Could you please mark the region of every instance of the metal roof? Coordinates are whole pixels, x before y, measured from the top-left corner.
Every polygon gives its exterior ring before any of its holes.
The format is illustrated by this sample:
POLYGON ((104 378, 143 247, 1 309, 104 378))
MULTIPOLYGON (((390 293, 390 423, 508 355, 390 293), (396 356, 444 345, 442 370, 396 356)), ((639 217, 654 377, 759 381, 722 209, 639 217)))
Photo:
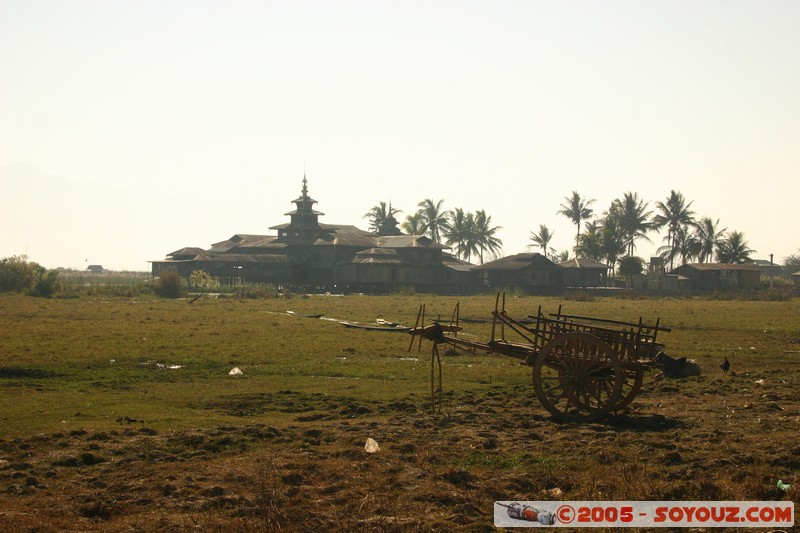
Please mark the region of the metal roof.
POLYGON ((289 257, 283 254, 227 254, 211 255, 203 253, 191 259, 168 259, 156 261, 160 263, 180 263, 203 262, 238 263, 262 263, 285 264, 291 263, 289 257))
POLYGON ((223 254, 221 255, 209 256, 207 260, 219 262, 248 263, 290 263, 291 261, 288 256, 281 254, 223 254))
POLYGON ((204 250, 198 247, 186 247, 167 254, 167 258, 168 257, 187 255, 196 255, 204 252, 204 250))
POLYGON ((400 257, 395 250, 391 249, 373 248, 372 248, 358 252, 354 258, 346 263, 361 264, 406 264, 407 262, 400 257))
POLYGON ((368 235, 375 235, 367 231, 361 229, 353 225, 346 225, 324 224, 321 223, 320 226, 323 230, 336 232, 338 234, 368 235))
POLYGON ((459 258, 447 252, 442 252, 442 263, 445 267, 455 271, 464 272, 471 272, 475 265, 459 258))
POLYGON ((276 242, 277 236, 261 235, 247 235, 237 234, 227 240, 216 243, 207 251, 210 253, 227 253, 237 248, 263 248, 268 247, 272 248, 279 247, 286 247, 281 243, 276 242))
POLYGON ((324 215, 324 213, 314 210, 303 210, 295 209, 295 210, 288 212, 284 213, 284 215, 291 216, 289 215, 302 214, 324 215))
POLYGON ((583 258, 574 258, 567 261, 558 263, 558 265, 564 268, 591 269, 602 269, 607 270, 610 268, 608 265, 583 258))
POLYGON ((556 267, 557 265, 539 253, 523 253, 504 257, 482 265, 474 267, 475 270, 520 270, 529 267, 556 267))
MULTIPOLYGON (((352 225, 346 225, 326 224, 320 223, 316 225, 322 230, 334 234, 346 234, 369 235, 375 235, 369 232, 352 225)), ((291 223, 284 223, 278 225, 272 226, 268 229, 280 230, 293 226, 291 223)))
POLYGON ((370 235, 352 234, 340 234, 336 233, 331 240, 323 239, 318 239, 313 245, 330 245, 345 246, 365 248, 373 248, 377 243, 376 238, 370 235))
POLYGON ((383 248, 412 248, 410 247, 441 249, 449 249, 449 247, 433 241, 424 235, 400 235, 396 236, 382 236, 378 237, 379 246, 383 248))
POLYGON ((690 269, 700 271, 725 271, 723 270, 732 271, 732 270, 739 271, 753 271, 760 272, 759 266, 752 264, 738 264, 716 263, 689 263, 676 268, 673 270, 686 269, 690 269))

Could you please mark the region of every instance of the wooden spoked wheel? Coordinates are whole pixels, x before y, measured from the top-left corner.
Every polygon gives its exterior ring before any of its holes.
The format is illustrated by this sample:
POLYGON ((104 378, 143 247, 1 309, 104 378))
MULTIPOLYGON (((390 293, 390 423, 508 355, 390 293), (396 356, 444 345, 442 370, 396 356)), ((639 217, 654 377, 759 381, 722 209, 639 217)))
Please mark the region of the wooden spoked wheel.
POLYGON ((533 379, 536 395, 542 405, 556 418, 568 421, 589 421, 603 416, 615 409, 622 396, 625 374, 618 357, 605 342, 595 336, 580 332, 571 332, 559 336, 547 343, 541 350, 536 359, 533 370, 533 379))
POLYGON ((612 410, 621 410, 625 408, 633 401, 640 391, 643 383, 644 373, 644 369, 640 367, 631 368, 626 366, 623 370, 623 374, 624 380, 620 399, 612 410))

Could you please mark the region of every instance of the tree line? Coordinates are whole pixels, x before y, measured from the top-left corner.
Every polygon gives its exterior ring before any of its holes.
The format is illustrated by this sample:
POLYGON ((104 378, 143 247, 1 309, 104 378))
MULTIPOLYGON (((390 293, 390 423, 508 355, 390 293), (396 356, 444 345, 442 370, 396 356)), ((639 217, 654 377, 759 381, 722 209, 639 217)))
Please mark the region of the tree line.
POLYGON ((426 199, 418 203, 418 211, 408 215, 402 223, 398 223, 394 215, 403 212, 392 207, 391 203, 381 202, 363 216, 370 221, 370 230, 380 235, 398 235, 404 233, 411 235, 428 235, 434 242, 447 244, 451 248, 455 256, 467 261, 477 259, 482 265, 485 260, 497 258, 502 250, 502 241, 496 236, 501 226, 493 226, 491 216, 481 209, 473 213, 460 208, 449 211, 444 209, 444 200, 435 201, 431 199, 426 199))
MULTIPOLYGON (((630 263, 636 249, 637 242, 643 239, 652 243, 648 233, 666 231, 662 244, 656 252, 673 269, 676 262, 683 264, 694 262, 747 263, 755 251, 750 249, 743 233, 735 230, 729 231, 712 217, 698 217, 692 207, 693 201, 688 201, 682 193, 673 189, 664 201, 655 202, 653 208, 635 192, 626 192, 598 216, 591 206, 596 200, 582 197, 576 190, 566 197, 555 214, 566 216, 575 226, 575 245, 571 251, 558 252, 549 246, 555 234, 544 224, 530 234, 531 245, 539 248, 544 256, 559 261, 565 261, 573 256, 604 263, 613 269, 620 261, 630 263)), ((418 204, 418 209, 399 223, 394 215, 403 212, 382 201, 363 216, 370 221, 370 230, 381 235, 397 235, 403 232, 412 235, 427 235, 434 241, 449 245, 456 256, 467 261, 477 260, 482 264, 499 256, 502 250, 502 242, 496 234, 502 227, 492 225, 491 216, 481 209, 473 213, 460 208, 444 210, 444 200, 425 199, 418 204)))
POLYGON ((582 198, 576 190, 560 206, 558 213, 568 218, 576 225, 575 256, 605 263, 612 267, 623 257, 633 257, 637 241, 643 239, 651 243, 648 233, 666 231, 662 244, 656 252, 673 269, 677 260, 682 264, 693 262, 747 263, 755 251, 750 248, 742 232, 722 227, 719 220, 708 216, 698 217, 692 207, 693 201, 687 201, 683 193, 672 190, 667 198, 654 204, 654 209, 634 192, 625 192, 621 198, 614 199, 608 209, 596 218, 590 206, 595 200, 582 198))

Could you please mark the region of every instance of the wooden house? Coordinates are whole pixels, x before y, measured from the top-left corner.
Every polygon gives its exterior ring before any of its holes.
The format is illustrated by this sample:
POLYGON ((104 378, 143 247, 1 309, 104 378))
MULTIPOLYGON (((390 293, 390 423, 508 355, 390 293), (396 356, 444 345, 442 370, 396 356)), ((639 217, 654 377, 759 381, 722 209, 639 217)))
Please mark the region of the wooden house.
POLYGON ((603 287, 607 286, 609 267, 605 264, 582 258, 574 258, 558 264, 563 270, 562 275, 562 283, 565 288, 584 288, 603 287))
POLYGON ((521 253, 515 255, 507 256, 473 268, 473 271, 477 273, 484 286, 494 289, 516 288, 532 294, 547 294, 555 292, 563 285, 563 269, 544 256, 538 253, 521 253))
POLYGON ((728 290, 755 289, 760 287, 761 272, 758 266, 753 264, 698 263, 684 265, 674 268, 672 273, 688 278, 692 289, 699 290, 728 290))
POLYGON ((753 264, 757 266, 763 276, 767 276, 780 277, 782 274, 782 265, 773 263, 771 260, 758 259, 753 260, 753 264))

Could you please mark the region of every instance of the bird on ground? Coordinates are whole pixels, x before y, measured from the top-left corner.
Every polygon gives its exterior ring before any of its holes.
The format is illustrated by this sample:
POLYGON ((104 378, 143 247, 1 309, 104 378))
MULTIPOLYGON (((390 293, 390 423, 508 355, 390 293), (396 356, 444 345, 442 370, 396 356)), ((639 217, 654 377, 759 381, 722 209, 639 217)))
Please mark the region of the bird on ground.
POLYGON ((723 362, 720 364, 720 368, 722 369, 725 374, 727 374, 730 367, 730 363, 727 357, 725 357, 723 362))

